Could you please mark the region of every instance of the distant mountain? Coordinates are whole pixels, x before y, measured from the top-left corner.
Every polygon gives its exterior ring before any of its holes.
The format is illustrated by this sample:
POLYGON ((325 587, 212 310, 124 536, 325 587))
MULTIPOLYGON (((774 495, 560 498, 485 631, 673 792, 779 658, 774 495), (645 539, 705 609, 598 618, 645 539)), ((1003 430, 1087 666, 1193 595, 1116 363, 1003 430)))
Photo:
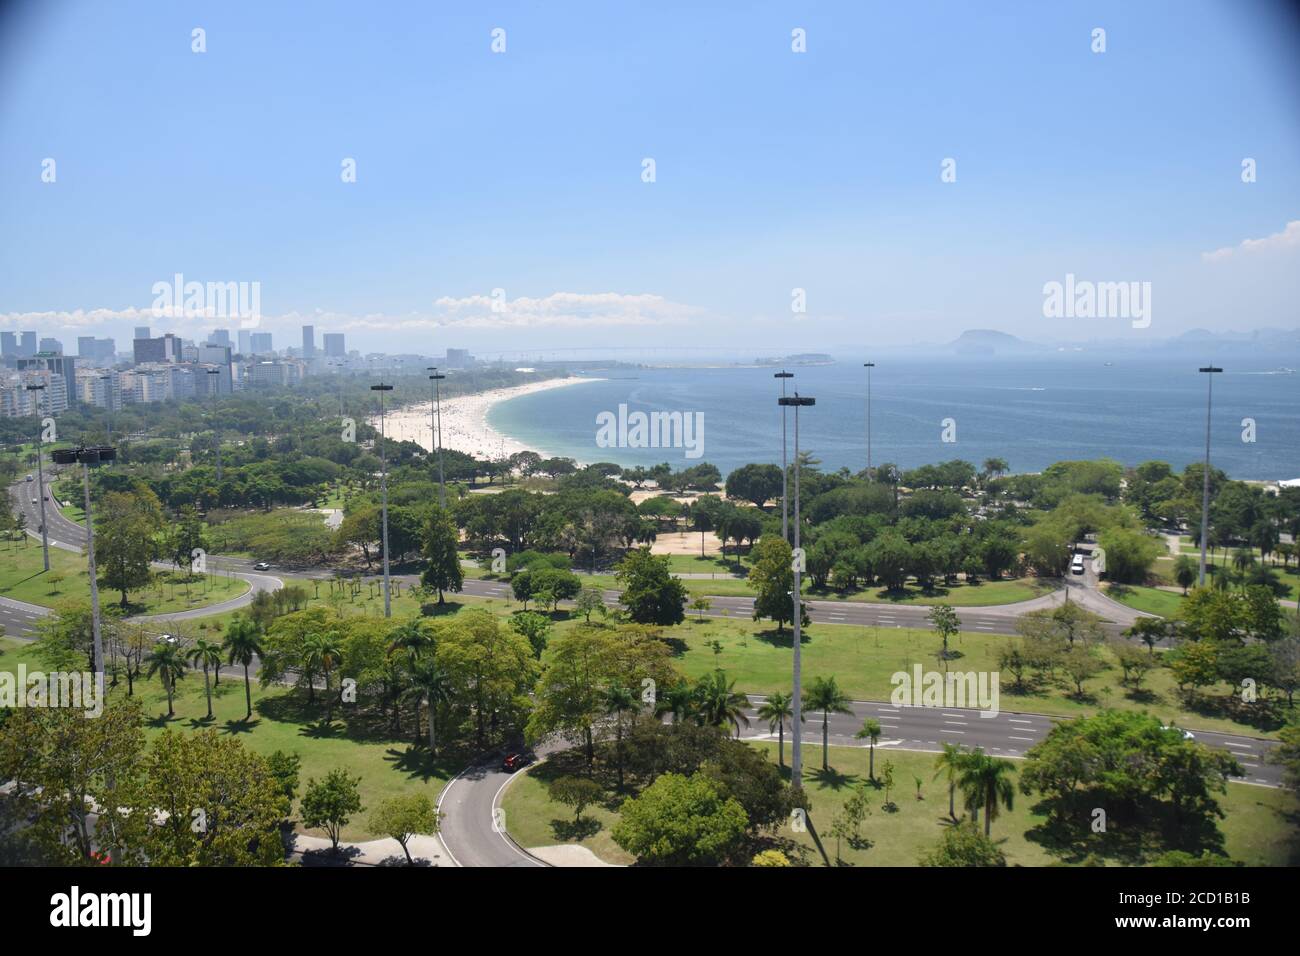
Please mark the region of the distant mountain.
POLYGON ((955 340, 942 348, 954 354, 983 356, 1039 353, 1050 351, 1049 347, 1024 340, 1012 335, 994 330, 984 329, 966 330, 955 340))

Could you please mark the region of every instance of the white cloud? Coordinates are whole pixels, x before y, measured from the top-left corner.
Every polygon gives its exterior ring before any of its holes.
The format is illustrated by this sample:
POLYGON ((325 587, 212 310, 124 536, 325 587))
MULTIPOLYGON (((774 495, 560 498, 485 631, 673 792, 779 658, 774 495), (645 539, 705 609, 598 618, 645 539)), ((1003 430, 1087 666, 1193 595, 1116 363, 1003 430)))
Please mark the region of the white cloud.
POLYGON ((1201 253, 1202 261, 1211 262, 1227 260, 1237 254, 1257 253, 1300 246, 1300 220, 1293 220, 1287 223, 1283 231, 1258 239, 1245 239, 1236 247, 1223 247, 1210 252, 1201 253))

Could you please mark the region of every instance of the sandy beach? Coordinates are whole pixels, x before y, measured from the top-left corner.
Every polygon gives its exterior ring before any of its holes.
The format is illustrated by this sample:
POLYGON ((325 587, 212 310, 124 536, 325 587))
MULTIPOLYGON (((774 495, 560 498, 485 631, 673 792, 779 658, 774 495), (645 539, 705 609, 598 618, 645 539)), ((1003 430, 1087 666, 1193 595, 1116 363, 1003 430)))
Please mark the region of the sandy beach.
MULTIPOLYGON (((528 394, 575 384, 600 380, 582 376, 570 376, 565 378, 544 380, 528 384, 446 399, 441 402, 442 447, 463 452, 480 459, 494 459, 531 449, 493 429, 486 418, 493 404, 528 394)), ((385 426, 388 437, 393 440, 415 442, 425 449, 432 450, 431 423, 431 401, 387 413, 385 426)), ((377 415, 370 420, 371 426, 379 428, 377 415)))

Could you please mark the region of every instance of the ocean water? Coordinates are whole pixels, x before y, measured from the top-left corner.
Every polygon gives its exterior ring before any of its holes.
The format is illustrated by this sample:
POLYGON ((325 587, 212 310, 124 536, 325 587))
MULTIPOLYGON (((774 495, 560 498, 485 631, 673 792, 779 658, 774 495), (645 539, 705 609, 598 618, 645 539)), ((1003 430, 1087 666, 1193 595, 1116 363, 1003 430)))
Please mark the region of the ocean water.
MULTIPOLYGON (((987 457, 1003 457, 1016 472, 1037 471, 1058 460, 1108 456, 1128 466, 1156 458, 1180 468, 1204 456, 1207 376, 1196 371, 1196 361, 1162 362, 1149 359, 1116 359, 1109 367, 1096 358, 1051 357, 1026 359, 882 360, 872 372, 872 462, 911 467, 960 457, 978 465, 987 457), (945 418, 954 422, 946 431, 956 441, 944 442, 945 418)), ((773 378, 774 368, 622 368, 587 373, 607 378, 501 402, 488 413, 491 426, 543 454, 630 465, 669 462, 677 469, 708 460, 724 473, 747 462, 781 462, 780 381, 773 378), (621 403, 630 411, 701 413, 703 422, 703 455, 692 460, 682 448, 598 447, 597 415, 617 412, 621 403)), ((1215 377, 1211 461, 1237 479, 1300 479, 1300 373, 1284 373, 1285 357, 1277 362, 1243 360, 1215 377), (1242 441, 1246 418, 1255 421, 1255 442, 1242 441)), ((866 460, 866 376, 859 360, 823 366, 794 367, 786 388, 816 398, 816 404, 800 411, 800 447, 821 460, 823 469, 863 468, 866 460)), ((793 409, 788 428, 793 449, 793 409)))

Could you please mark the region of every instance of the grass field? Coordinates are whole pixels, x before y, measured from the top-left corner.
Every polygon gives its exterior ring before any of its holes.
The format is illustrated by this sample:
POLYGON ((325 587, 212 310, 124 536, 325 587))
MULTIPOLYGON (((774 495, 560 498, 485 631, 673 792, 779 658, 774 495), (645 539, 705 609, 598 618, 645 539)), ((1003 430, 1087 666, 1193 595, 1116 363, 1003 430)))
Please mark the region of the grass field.
MULTIPOLYGON (((360 788, 365 809, 343 831, 347 841, 377 838, 366 830, 367 811, 383 798, 422 791, 435 801, 447 781, 461 766, 428 762, 427 751, 412 746, 409 734, 394 739, 384 727, 355 726, 347 720, 346 708, 340 708, 332 732, 323 729, 315 713, 306 713, 299 697, 280 687, 262 690, 253 678, 254 719, 245 724, 245 691, 242 676, 223 674, 213 700, 214 720, 208 724, 202 672, 190 671, 179 684, 175 705, 176 719, 166 720, 166 697, 158 680, 136 683, 136 696, 144 706, 147 734, 157 734, 164 728, 198 730, 213 727, 222 735, 232 735, 257 753, 269 754, 278 749, 299 754, 302 762, 300 796, 310 777, 321 778, 330 770, 341 766, 362 777, 360 788)), ((0 638, 0 669, 13 673, 21 661, 31 669, 41 669, 31 645, 0 638)), ((409 732, 409 709, 402 726, 409 732)), ((125 695, 125 683, 112 693, 125 695)))
MULTIPOLYGON (((867 748, 831 747, 830 772, 820 771, 820 748, 808 748, 804 782, 812 807, 807 830, 798 834, 784 826, 776 835, 790 856, 807 865, 839 865, 911 866, 940 839, 944 828, 950 825, 946 781, 935 779, 935 754, 876 748, 875 771, 878 780, 887 761, 893 765, 892 808, 885 809, 885 792, 869 783, 867 748), (830 835, 833 820, 857 786, 868 785, 872 812, 859 830, 863 840, 855 847, 830 835)), ((1300 843, 1297 838, 1300 802, 1285 791, 1233 784, 1219 800, 1227 816, 1218 823, 1224 838, 1223 849, 1231 859, 1252 865, 1283 866, 1300 864, 1300 843)), ((525 848, 564 843, 572 810, 549 800, 543 781, 546 764, 528 770, 507 788, 502 801, 509 833, 525 848)), ((1011 865, 1035 866, 1079 862, 1079 847, 1054 847, 1038 828, 1047 818, 1035 809, 1036 798, 1017 793, 1013 810, 1003 809, 992 825, 992 837, 1011 865)), ((613 842, 611 832, 618 819, 616 798, 587 810, 584 815, 600 823, 599 830, 577 841, 610 863, 630 863, 630 857, 613 842)), ((776 744, 756 742, 772 761, 776 760, 776 744)), ((1108 865, 1123 863, 1098 851, 1108 865)))
MULTIPOLYGON (((50 547, 51 571, 44 573, 40 542, 27 536, 25 541, 18 539, 0 544, 0 595, 28 603, 51 607, 68 600, 89 601, 89 585, 85 556, 60 548, 50 547)), ((236 598, 248 591, 249 584, 240 578, 228 579, 220 575, 193 576, 186 587, 186 575, 178 571, 162 571, 155 574, 155 583, 146 588, 128 592, 130 614, 156 614, 180 612, 208 606, 236 598)), ((100 599, 105 605, 115 602, 121 595, 100 587, 100 599)))
POLYGON ((1168 618, 1175 616, 1183 600, 1182 592, 1173 592, 1147 586, 1111 584, 1105 591, 1108 596, 1131 608, 1168 618))

